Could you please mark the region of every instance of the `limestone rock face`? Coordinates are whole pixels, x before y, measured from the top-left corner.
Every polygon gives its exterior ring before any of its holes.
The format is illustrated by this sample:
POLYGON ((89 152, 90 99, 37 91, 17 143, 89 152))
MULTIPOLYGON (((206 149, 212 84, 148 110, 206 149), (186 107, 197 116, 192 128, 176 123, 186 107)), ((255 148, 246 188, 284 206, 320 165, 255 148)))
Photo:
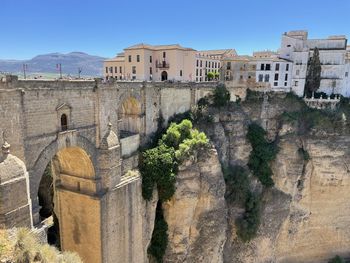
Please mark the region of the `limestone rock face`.
POLYGON ((181 166, 177 178, 175 194, 171 200, 163 204, 165 220, 167 221, 168 225, 169 242, 164 260, 166 262, 206 262, 210 263, 223 262, 223 248, 226 240, 227 220, 227 210, 224 198, 225 188, 224 180, 216 150, 212 149, 208 151, 199 153, 198 156, 186 162, 181 166))
POLYGON ((292 195, 292 199, 289 216, 284 222, 277 239, 276 248, 276 262, 323 262, 337 254, 348 258, 350 237, 349 227, 350 223, 350 205, 348 201, 350 197, 350 171, 348 167, 350 156, 350 139, 347 135, 321 138, 304 138, 304 144, 311 158, 303 167, 296 165, 295 160, 297 156, 298 145, 290 139, 283 142, 283 150, 279 157, 275 177, 276 187, 292 195))

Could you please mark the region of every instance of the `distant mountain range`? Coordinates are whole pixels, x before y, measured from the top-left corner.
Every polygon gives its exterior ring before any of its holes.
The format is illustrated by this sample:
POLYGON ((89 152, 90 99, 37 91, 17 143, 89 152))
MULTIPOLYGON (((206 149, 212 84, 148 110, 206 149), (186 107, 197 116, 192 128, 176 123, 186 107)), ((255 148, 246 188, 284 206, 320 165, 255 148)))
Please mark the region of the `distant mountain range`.
POLYGON ((58 53, 54 53, 39 55, 29 60, 0 60, 0 73, 3 72, 9 73, 18 74, 23 72, 23 64, 27 64, 27 71, 28 75, 35 73, 36 74, 58 74, 59 72, 56 66, 57 64, 61 63, 62 67, 62 74, 68 75, 78 76, 78 69, 81 68, 81 76, 102 76, 102 70, 104 57, 95 56, 91 55, 81 52, 72 52, 67 54, 58 53))

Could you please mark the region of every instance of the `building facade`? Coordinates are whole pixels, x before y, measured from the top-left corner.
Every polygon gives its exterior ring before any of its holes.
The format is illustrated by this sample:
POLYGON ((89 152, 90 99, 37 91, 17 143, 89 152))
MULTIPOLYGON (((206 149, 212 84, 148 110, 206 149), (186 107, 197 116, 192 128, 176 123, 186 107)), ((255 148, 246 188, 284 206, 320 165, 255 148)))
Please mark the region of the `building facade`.
POLYGON ((235 56, 233 57, 226 57, 222 59, 221 77, 221 81, 225 81, 226 85, 231 87, 242 88, 251 88, 256 86, 256 66, 252 59, 252 57, 248 56, 235 56))
POLYGON ((256 79, 258 88, 265 88, 270 89, 274 91, 283 91, 288 92, 291 90, 292 74, 292 69, 293 63, 286 59, 279 58, 278 53, 270 51, 264 51, 260 52, 253 52, 253 60, 256 67, 256 79))
POLYGON ((193 81, 194 73, 195 55, 196 51, 191 48, 186 48, 177 44, 173 45, 159 45, 155 46, 144 44, 138 44, 124 49, 124 53, 119 53, 115 58, 109 59, 104 62, 104 75, 106 79, 113 78, 120 80, 164 81, 166 80, 183 81, 193 81))
POLYGON ((292 85, 292 89, 297 95, 302 96, 304 95, 304 89, 306 81, 308 59, 313 55, 315 47, 319 49, 321 65, 321 82, 319 91, 329 94, 340 94, 344 96, 350 96, 350 82, 349 75, 350 51, 348 46, 347 48, 347 38, 344 36, 331 36, 325 39, 308 39, 308 31, 292 31, 282 34, 281 47, 279 53, 280 58, 289 60, 293 62, 292 85))
MULTIPOLYGON (((210 80, 207 75, 210 71, 211 72, 215 75, 220 75, 220 70, 222 66, 222 60, 225 58, 232 58, 237 56, 236 50, 232 49, 221 49, 219 50, 214 50, 198 51, 196 54, 196 63, 195 67, 196 69, 196 76, 195 81, 197 82, 210 81, 210 80)), ((217 79, 219 78, 218 76, 217 79)))
POLYGON ((155 46, 144 44, 138 44, 124 49, 124 53, 119 53, 115 58, 109 59, 104 61, 104 77, 107 79, 113 78, 117 80, 162 81, 170 80, 175 81, 194 81, 198 82, 209 81, 207 75, 209 72, 218 73, 221 66, 221 58, 228 56, 233 56, 237 55, 234 49, 213 50, 203 51, 197 51, 191 48, 186 48, 177 44, 171 45, 159 45, 155 46))

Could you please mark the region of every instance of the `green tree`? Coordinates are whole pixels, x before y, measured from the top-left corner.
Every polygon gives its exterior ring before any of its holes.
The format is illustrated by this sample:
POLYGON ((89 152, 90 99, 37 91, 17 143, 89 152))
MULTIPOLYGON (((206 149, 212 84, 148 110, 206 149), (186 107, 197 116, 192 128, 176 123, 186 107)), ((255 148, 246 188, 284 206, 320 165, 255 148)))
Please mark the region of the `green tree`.
POLYGON ((313 56, 309 58, 307 67, 307 71, 305 87, 304 95, 308 96, 306 97, 311 97, 313 92, 315 92, 318 88, 319 90, 321 79, 321 64, 319 56, 319 51, 317 47, 316 49, 315 47, 313 56))
POLYGON ((215 72, 214 74, 214 78, 217 80, 219 80, 220 74, 219 72, 215 72))
POLYGON ((213 98, 214 106, 219 107, 225 106, 229 103, 230 99, 230 94, 228 90, 226 88, 224 84, 219 84, 215 89, 213 94, 213 98))
POLYGON ((210 81, 214 79, 215 75, 213 72, 208 72, 207 75, 208 80, 210 81))

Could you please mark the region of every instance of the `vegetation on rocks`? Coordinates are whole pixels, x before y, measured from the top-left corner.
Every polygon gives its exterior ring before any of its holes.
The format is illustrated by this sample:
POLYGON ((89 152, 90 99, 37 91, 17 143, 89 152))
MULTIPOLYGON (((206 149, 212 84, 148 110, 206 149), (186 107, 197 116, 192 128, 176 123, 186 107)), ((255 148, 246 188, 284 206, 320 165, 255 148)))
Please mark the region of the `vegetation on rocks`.
POLYGON ((249 173, 244 167, 240 166, 236 165, 238 166, 230 166, 223 169, 223 171, 226 187, 225 199, 230 202, 234 202, 239 204, 243 204, 245 203, 250 192, 249 186, 250 182, 248 177, 249 173))
POLYGON ((150 245, 148 248, 148 254, 153 256, 156 261, 156 262, 161 263, 167 247, 168 241, 168 235, 167 233, 168 227, 167 223, 164 218, 162 207, 162 205, 160 201, 158 201, 156 211, 154 230, 153 231, 151 240, 150 245))
POLYGON ((259 180, 264 186, 269 187, 274 185, 272 178, 272 171, 270 166, 270 162, 275 159, 278 151, 277 145, 273 142, 271 143, 267 141, 265 137, 266 136, 266 132, 262 127, 255 123, 251 123, 248 128, 247 138, 253 148, 249 157, 248 166, 252 172, 259 180))
POLYGON ((0 230, 0 262, 13 263, 32 263, 30 262, 50 263, 54 262, 61 263, 80 263, 82 262, 78 255, 74 253, 70 252, 64 252, 62 253, 54 247, 47 244, 41 244, 37 235, 32 232, 28 229, 22 228, 17 229, 13 229, 8 231, 4 230, 0 230))
POLYGON ((249 193, 245 203, 245 212, 243 216, 236 221, 237 230, 237 234, 244 242, 248 242, 256 236, 260 223, 260 205, 259 196, 252 193, 249 193))
POLYGON ((230 94, 228 90, 226 88, 224 84, 218 84, 216 88, 213 93, 213 105, 216 107, 220 107, 227 106, 230 100, 230 94))
POLYGON ((175 191, 176 174, 178 169, 178 164, 198 150, 207 147, 209 142, 205 134, 193 128, 191 120, 184 119, 180 124, 172 123, 160 140, 158 142, 158 146, 147 150, 143 152, 140 165, 140 169, 142 177, 142 192, 144 199, 149 200, 152 198, 152 193, 155 186, 157 186, 159 198, 162 201, 170 200, 175 191))
POLYGON ((254 238, 256 236, 260 223, 260 204, 258 196, 251 192, 250 187, 249 172, 244 167, 240 166, 230 166, 224 169, 224 176, 226 185, 226 189, 225 198, 228 202, 234 202, 245 208, 245 212, 244 215, 236 220, 237 234, 242 241, 247 242, 254 238))
POLYGON ((167 234, 167 224, 163 217, 162 202, 169 200, 174 195, 176 188, 175 189, 176 176, 179 164, 199 150, 208 147, 209 142, 205 134, 194 128, 190 120, 185 119, 178 123, 172 122, 169 127, 162 136, 159 136, 158 144, 153 148, 143 151, 140 162, 140 170, 142 177, 142 195, 145 200, 151 200, 154 187, 157 187, 159 200, 157 209, 154 228, 150 245, 147 252, 154 257, 157 262, 161 263, 166 249, 168 237, 167 234))

